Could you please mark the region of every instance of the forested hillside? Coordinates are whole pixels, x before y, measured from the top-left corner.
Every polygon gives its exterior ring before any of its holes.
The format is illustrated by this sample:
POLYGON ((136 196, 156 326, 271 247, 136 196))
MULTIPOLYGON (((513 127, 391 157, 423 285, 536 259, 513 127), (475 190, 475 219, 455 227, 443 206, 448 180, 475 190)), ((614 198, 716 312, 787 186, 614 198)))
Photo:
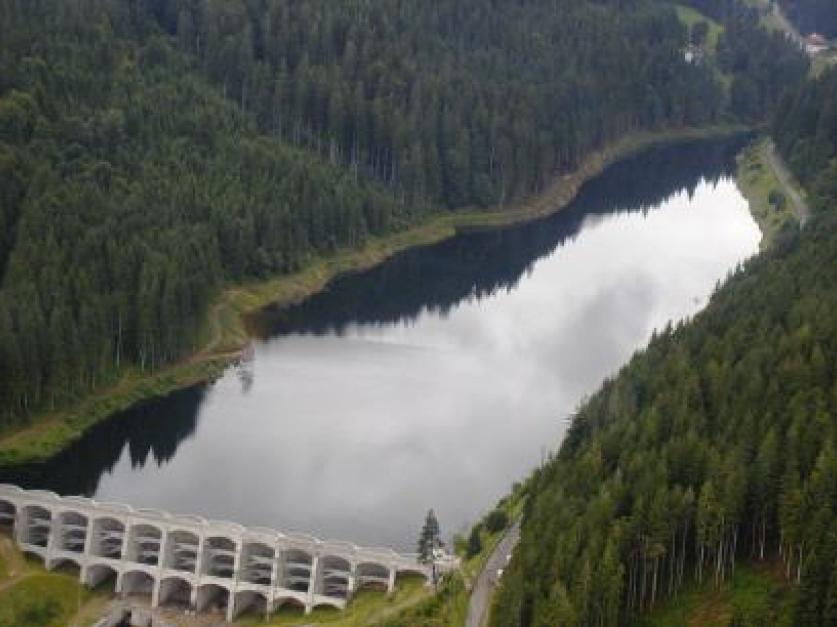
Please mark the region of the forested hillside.
POLYGON ((690 321, 661 333, 616 376, 582 406, 558 454, 530 480, 531 495, 524 519, 522 541, 504 577, 493 615, 494 625, 613 625, 626 623, 697 580, 721 588, 741 560, 778 564, 793 591, 788 615, 779 616, 775 607, 757 615, 734 615, 734 625, 825 625, 837 622, 837 347, 837 178, 833 167, 834 73, 789 97, 776 118, 777 142, 793 156, 796 171, 817 186, 819 212, 801 232, 747 263, 716 293, 706 310, 690 321))
POLYGON ((799 29, 804 34, 815 32, 831 37, 837 37, 837 5, 831 0, 780 0, 780 5, 787 16, 799 29))
POLYGON ((507 572, 495 608, 494 625, 615 625, 673 595, 691 580, 711 580, 718 587, 731 575, 736 559, 781 560, 790 581, 800 583, 793 625, 831 625, 837 617, 837 454, 837 314, 837 225, 831 216, 812 225, 798 241, 787 243, 781 250, 750 263, 729 281, 695 322, 665 331, 639 356, 582 407, 557 458, 535 476, 521 543, 507 572))
POLYGON ((203 70, 228 96, 253 113, 261 128, 400 188, 405 193, 449 206, 494 204, 536 190, 558 170, 571 168, 592 148, 627 131, 665 124, 701 124, 716 118, 721 106, 719 86, 704 68, 690 67, 682 61, 683 30, 673 13, 639 0, 592 2, 585 0, 502 2, 491 0, 445 0, 430 3, 408 0, 334 2, 330 0, 248 1, 160 0, 155 13, 160 28, 177 37, 177 47, 194 55, 203 70))
POLYGON ((143 42, 131 35, 131 20, 114 9, 126 3, 85 1, 71 4, 59 2, 2 2, 0 26, 0 186, 2 193, 2 248, 0 252, 0 395, 4 415, 25 413, 29 409, 90 388, 128 364, 151 370, 191 349, 208 301, 221 282, 292 270, 313 253, 360 242, 369 233, 380 233, 411 219, 419 209, 375 185, 258 133, 252 121, 202 80, 164 38, 149 35, 143 42))
POLYGON ((683 4, 690 6, 720 22, 724 27, 724 32, 718 43, 717 67, 730 78, 729 107, 738 117, 752 121, 761 120, 770 115, 779 99, 789 90, 793 90, 807 67, 807 60, 801 51, 788 43, 782 32, 768 32, 759 27, 758 11, 739 0, 684 0, 683 4))
POLYGON ((582 157, 612 139, 635 130, 704 125, 731 113, 745 120, 761 119, 805 60, 782 41, 766 39, 749 27, 723 45, 736 53, 723 63, 686 64, 682 53, 689 35, 669 6, 638 0, 440 0, 436 2, 292 0, 0 0, 0 414, 5 424, 38 409, 59 405, 115 378, 127 368, 150 371, 193 351, 208 302, 222 285, 295 270, 312 258, 418 222, 428 212, 506 203, 537 190, 558 173, 572 169, 582 157), (735 46, 751 36, 759 45, 735 46))
POLYGON ((803 88, 787 96, 780 105, 773 124, 773 133, 779 150, 795 175, 808 189, 811 202, 815 210, 828 210, 837 194, 837 106, 837 68, 832 68, 817 79, 806 83, 803 88))

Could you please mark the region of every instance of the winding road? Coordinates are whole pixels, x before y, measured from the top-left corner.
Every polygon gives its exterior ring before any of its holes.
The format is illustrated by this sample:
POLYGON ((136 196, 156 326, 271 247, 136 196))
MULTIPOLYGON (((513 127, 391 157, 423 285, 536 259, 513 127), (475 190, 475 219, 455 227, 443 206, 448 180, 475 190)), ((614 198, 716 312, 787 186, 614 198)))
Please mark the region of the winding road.
POLYGON ((515 521, 494 549, 479 575, 471 594, 467 616, 466 627, 482 627, 483 623, 486 618, 493 591, 498 581, 498 570, 504 568, 507 563, 507 556, 511 555, 520 537, 520 521, 515 521))
POLYGON ((790 199, 794 212, 799 220, 801 226, 804 226, 810 216, 810 209, 806 201, 800 192, 785 164, 776 151, 774 143, 771 141, 767 144, 766 155, 769 163, 775 174, 777 179, 790 199))

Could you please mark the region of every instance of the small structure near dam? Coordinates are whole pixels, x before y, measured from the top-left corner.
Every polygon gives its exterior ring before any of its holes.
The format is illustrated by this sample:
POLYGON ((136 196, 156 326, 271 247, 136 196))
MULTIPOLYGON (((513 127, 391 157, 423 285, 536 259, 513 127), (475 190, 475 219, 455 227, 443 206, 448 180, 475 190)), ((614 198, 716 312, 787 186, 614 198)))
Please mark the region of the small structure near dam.
POLYGON ((343 610, 355 591, 364 586, 375 586, 392 593, 398 574, 415 573, 430 579, 432 566, 440 573, 455 567, 455 558, 441 557, 434 565, 419 564, 415 554, 402 554, 386 548, 363 548, 347 542, 323 541, 305 534, 288 534, 266 528, 247 528, 236 523, 207 520, 201 517, 176 515, 157 510, 133 508, 124 504, 104 503, 81 497, 61 497, 51 492, 23 489, 10 485, 0 485, 0 527, 11 533, 22 551, 41 557, 49 570, 68 562, 77 565, 83 585, 96 586, 111 578, 116 593, 124 596, 147 595, 152 609, 165 604, 201 612, 209 608, 224 611, 229 622, 245 611, 269 613, 288 603, 310 611, 321 604, 343 610))

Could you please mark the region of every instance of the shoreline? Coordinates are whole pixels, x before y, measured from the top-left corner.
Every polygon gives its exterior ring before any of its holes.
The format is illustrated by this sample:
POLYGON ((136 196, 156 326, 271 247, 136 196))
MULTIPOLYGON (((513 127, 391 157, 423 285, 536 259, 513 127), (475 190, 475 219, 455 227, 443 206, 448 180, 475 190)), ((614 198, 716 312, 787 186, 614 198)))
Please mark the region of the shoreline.
POLYGON ((770 161, 771 146, 769 138, 759 135, 737 157, 736 179, 739 189, 749 204, 750 212, 762 233, 762 238, 759 246, 760 252, 772 247, 783 232, 790 228, 799 228, 800 220, 791 207, 792 202, 788 188, 777 176, 770 161))
POLYGON ((599 175, 608 167, 637 153, 657 146, 730 137, 751 130, 741 125, 718 125, 704 128, 673 129, 630 134, 589 155, 573 172, 557 177, 541 192, 507 207, 479 211, 466 209, 439 215, 410 228, 381 237, 370 238, 361 249, 341 250, 327 258, 315 258, 301 271, 268 280, 224 288, 209 308, 201 334, 201 348, 191 355, 154 373, 142 373, 135 370, 125 373, 116 384, 98 390, 66 409, 32 415, 27 424, 0 434, 0 465, 9 466, 40 461, 55 455, 81 437, 85 431, 113 414, 143 401, 215 379, 240 358, 251 340, 246 319, 268 305, 290 306, 322 290, 337 276, 369 269, 406 250, 435 244, 452 237, 462 230, 500 228, 545 218, 569 205, 585 183, 599 175))

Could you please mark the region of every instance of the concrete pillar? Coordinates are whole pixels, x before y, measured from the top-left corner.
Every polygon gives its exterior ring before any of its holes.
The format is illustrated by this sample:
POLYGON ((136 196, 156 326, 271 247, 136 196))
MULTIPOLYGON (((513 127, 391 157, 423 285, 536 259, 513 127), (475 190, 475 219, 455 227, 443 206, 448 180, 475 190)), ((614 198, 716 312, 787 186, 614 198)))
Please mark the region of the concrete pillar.
POLYGON ((18 536, 17 529, 18 531, 18 525, 20 508, 18 503, 14 500, 6 497, 4 497, 4 501, 7 501, 12 508, 13 506, 13 513, 9 521, 10 526, 11 538, 16 541, 18 536))
POLYGON ((319 556, 315 554, 312 559, 306 605, 305 606, 305 613, 309 614, 313 609, 314 596, 316 592, 319 580, 319 556))
POLYGON ((154 581, 152 587, 151 608, 153 609, 158 607, 160 598, 160 587, 162 584, 161 578, 159 576, 154 578, 154 581))
POLYGON ((347 601, 351 599, 354 595, 356 587, 356 580, 357 562, 351 562, 349 575, 347 583, 347 601))
POLYGON ((266 618, 269 618, 273 610, 278 583, 278 579, 280 567, 280 562, 282 553, 280 547, 278 544, 274 544, 274 558, 271 565, 271 569, 270 586, 266 606, 266 618))
POLYGON ((93 534, 94 520, 92 516, 88 515, 87 520, 87 527, 85 537, 85 542, 82 554, 82 565, 80 571, 81 583, 87 587, 87 571, 91 548, 93 534))
POLYGON ((233 585, 229 593, 228 600, 228 605, 226 614, 226 618, 227 622, 232 623, 235 617, 235 601, 236 597, 235 590, 235 586, 233 585))
POLYGON ((198 535, 198 542, 195 569, 195 582, 192 588, 190 598, 190 608, 196 610, 197 608, 197 599, 199 586, 202 576, 202 567, 204 546, 205 538, 203 534, 198 535))
POLYGON ((131 521, 128 517, 120 521, 123 525, 123 531, 122 542, 120 550, 120 562, 124 565, 126 561, 126 554, 129 540, 131 525, 131 521))
POLYGON ((45 565, 48 570, 52 570, 52 560, 55 549, 55 545, 59 538, 60 532, 60 526, 58 522, 58 517, 54 511, 45 507, 43 508, 50 512, 50 522, 46 552, 45 565))
POLYGON ((233 570, 231 578, 231 585, 228 599, 227 616, 227 622, 233 622, 235 615, 235 603, 237 586, 239 581, 239 575, 241 566, 242 554, 245 542, 241 541, 236 543, 233 565, 233 570))
POLYGON ((233 570, 232 574, 231 579, 233 583, 233 588, 235 588, 239 581, 239 577, 241 565, 242 555, 244 545, 243 541, 236 544, 236 547, 233 564, 233 570))
POLYGON ((22 532, 23 527, 22 508, 19 503, 15 503, 15 514, 13 524, 12 536, 18 545, 22 544, 23 537, 22 532))
POLYGON ((167 541, 168 531, 163 529, 160 540, 156 570, 156 574, 152 590, 151 608, 153 609, 159 607, 161 588, 162 583, 165 558, 165 554, 167 547, 167 541))
POLYGON ((396 565, 390 565, 389 572, 388 582, 387 587, 387 594, 391 595, 395 592, 396 574, 396 565))
POLYGON ((125 517, 118 520, 123 524, 123 531, 122 542, 120 550, 120 562, 121 566, 117 575, 115 587, 115 592, 119 597, 123 597, 123 591, 124 583, 123 578, 126 561, 126 553, 129 540, 131 525, 131 520, 129 517, 125 517))

